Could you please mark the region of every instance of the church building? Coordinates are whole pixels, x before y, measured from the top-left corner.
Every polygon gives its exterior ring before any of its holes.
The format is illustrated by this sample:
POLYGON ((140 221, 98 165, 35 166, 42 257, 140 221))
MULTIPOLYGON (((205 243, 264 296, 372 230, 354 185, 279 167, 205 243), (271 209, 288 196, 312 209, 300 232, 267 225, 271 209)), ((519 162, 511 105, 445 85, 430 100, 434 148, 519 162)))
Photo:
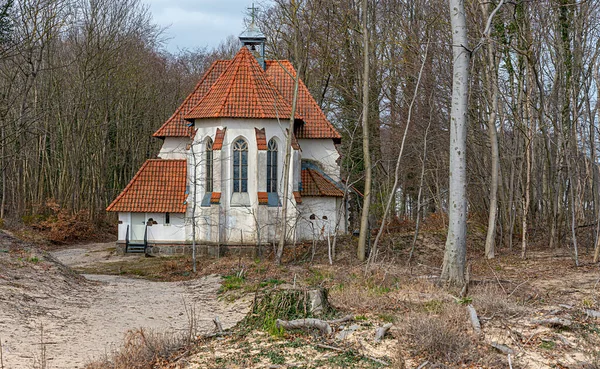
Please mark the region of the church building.
POLYGON ((153 135, 163 141, 158 157, 145 162, 127 186, 108 207, 107 211, 118 212, 118 242, 127 251, 140 250, 164 253, 181 252, 195 239, 199 245, 265 245, 279 242, 284 196, 284 169, 287 135, 292 134, 288 192, 286 240, 292 242, 320 239, 347 231, 347 209, 340 177, 339 155, 336 146, 341 140, 340 134, 328 120, 304 84, 299 82, 293 133, 288 131, 292 110, 296 72, 288 60, 264 60, 265 37, 252 23, 240 37, 243 46, 232 60, 219 60, 213 63, 190 94, 173 114, 153 135))

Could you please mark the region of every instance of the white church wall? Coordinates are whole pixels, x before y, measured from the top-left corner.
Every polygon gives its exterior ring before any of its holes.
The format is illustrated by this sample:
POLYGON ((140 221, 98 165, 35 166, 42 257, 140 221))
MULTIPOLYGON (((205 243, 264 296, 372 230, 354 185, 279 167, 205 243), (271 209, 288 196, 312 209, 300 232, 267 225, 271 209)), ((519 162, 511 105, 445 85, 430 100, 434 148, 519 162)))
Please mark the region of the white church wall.
POLYGON ((321 164, 323 171, 334 180, 339 181, 340 175, 340 168, 337 162, 340 156, 334 144, 332 139, 300 139, 298 140, 302 150, 302 158, 317 161, 321 164))
POLYGON ((159 242, 182 241, 186 241, 186 227, 184 214, 180 213, 169 213, 169 224, 165 224, 166 213, 146 213, 146 222, 151 219, 157 223, 147 227, 147 238, 148 242, 159 242))
POLYGON ((162 159, 187 159, 187 151, 186 147, 190 140, 186 137, 166 137, 161 148, 159 152, 158 157, 162 159))
MULTIPOLYGON (((338 201, 336 197, 302 197, 302 203, 300 206, 301 214, 298 220, 297 231, 297 236, 299 240, 325 239, 328 234, 333 235, 335 232, 338 215, 338 201), (315 219, 310 219, 313 214, 315 219)), ((343 233, 344 227, 343 221, 338 227, 338 233, 343 233)))
POLYGON ((118 215, 119 224, 118 225, 118 241, 120 241, 124 242, 126 238, 127 228, 130 224, 130 213, 128 212, 119 212, 118 215))
MULTIPOLYGON (((148 225, 147 242, 156 242, 185 241, 186 239, 185 218, 183 213, 170 213, 170 224, 165 224, 165 213, 144 213, 144 224, 148 224, 149 220, 155 221, 157 224, 148 225)), ((118 241, 125 242, 127 235, 127 230, 129 226, 129 237, 132 241, 131 216, 131 212, 119 212, 118 237, 118 241)))
MULTIPOLYGON (((261 217, 263 207, 268 205, 258 205, 258 191, 265 189, 261 182, 266 182, 266 175, 258 175, 267 171, 258 171, 258 165, 267 165, 259 161, 259 151, 257 147, 255 127, 260 129, 265 128, 266 142, 274 137, 278 145, 278 190, 279 198, 283 199, 283 177, 282 172, 285 153, 285 139, 284 130, 287 122, 283 120, 280 124, 277 120, 271 119, 258 120, 254 119, 204 119, 196 125, 197 131, 194 142, 199 143, 204 142, 208 135, 214 140, 217 128, 227 128, 221 151, 215 149, 214 156, 215 160, 220 160, 220 165, 214 165, 215 172, 213 176, 215 182, 220 181, 218 185, 214 184, 215 192, 221 192, 220 207, 223 216, 209 219, 223 224, 215 231, 224 233, 220 242, 235 244, 254 244, 258 241, 257 230, 257 220, 263 225, 261 217), (247 193, 240 195, 233 193, 233 165, 232 161, 233 143, 239 138, 244 138, 248 144, 248 184, 247 193), (220 191, 215 190, 220 187, 220 191)), ((200 202, 205 194, 203 182, 205 177, 204 145, 197 145, 195 149, 197 156, 197 163, 203 163, 197 167, 197 174, 198 192, 197 201, 200 202)), ((297 213, 292 194, 294 166, 300 165, 297 161, 290 169, 290 174, 288 216, 293 225, 297 213)), ((214 228, 200 225, 197 220, 198 227, 202 228, 199 236, 208 241, 209 233, 211 241, 215 239, 214 228)), ((268 228, 261 236, 261 242, 270 242, 272 237, 277 235, 272 226, 268 228)), ((190 164, 190 171, 193 170, 193 158, 187 157, 190 164)), ((266 214, 273 214, 270 209, 266 214)), ((190 157, 192 152, 187 152, 190 157)), ((204 219, 199 220, 206 223, 204 219)))

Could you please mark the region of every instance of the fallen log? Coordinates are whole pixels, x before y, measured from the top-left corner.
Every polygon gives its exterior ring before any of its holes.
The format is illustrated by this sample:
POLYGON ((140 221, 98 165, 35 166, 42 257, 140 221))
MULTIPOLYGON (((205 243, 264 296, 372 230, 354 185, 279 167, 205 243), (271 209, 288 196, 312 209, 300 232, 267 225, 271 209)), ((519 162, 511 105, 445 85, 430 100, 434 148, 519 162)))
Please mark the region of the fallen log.
POLYGON ((505 354, 510 355, 515 353, 514 350, 509 347, 505 345, 500 344, 495 342, 491 342, 490 345, 497 350, 505 354))
POLYGON ((311 318, 305 318, 307 319, 302 319, 287 321, 279 319, 276 320, 276 328, 293 329, 298 329, 315 328, 320 330, 323 334, 330 335, 333 331, 330 325, 325 321, 319 319, 311 318))
POLYGON ((560 318, 552 318, 548 319, 542 319, 534 320, 533 323, 550 327, 569 327, 572 325, 572 321, 568 319, 560 318))
POLYGON ((600 318, 600 312, 595 310, 587 309, 585 309, 585 312, 588 317, 596 318, 600 318))
POLYGON ((375 339, 374 337, 375 342, 381 342, 386 334, 393 325, 392 323, 388 323, 383 326, 376 329, 375 334, 375 339))
POLYGON ((347 315, 343 317, 338 319, 328 320, 327 323, 332 324, 338 324, 346 322, 351 322, 355 320, 353 315, 347 315))
POLYGON ((476 333, 479 334, 481 333, 481 325, 475 309, 470 303, 467 307, 467 310, 469 314, 471 323, 476 333))

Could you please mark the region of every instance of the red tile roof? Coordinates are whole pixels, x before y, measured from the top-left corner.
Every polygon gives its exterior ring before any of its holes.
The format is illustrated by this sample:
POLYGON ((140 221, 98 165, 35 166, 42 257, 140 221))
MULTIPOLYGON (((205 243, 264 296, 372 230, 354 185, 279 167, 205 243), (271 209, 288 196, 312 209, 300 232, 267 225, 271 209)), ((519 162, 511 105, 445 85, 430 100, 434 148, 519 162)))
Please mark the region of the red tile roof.
POLYGON ((302 187, 301 196, 326 196, 343 197, 344 193, 333 183, 316 170, 312 169, 304 169, 301 173, 302 187))
POLYGON ((266 150, 268 149, 267 145, 266 138, 265 128, 261 129, 259 129, 255 127, 255 130, 257 145, 258 150, 266 150))
POLYGON ((268 204, 268 193, 266 192, 258 192, 258 200, 259 204, 264 205, 268 204))
POLYGON ((206 94, 210 88, 230 64, 231 60, 218 60, 213 63, 205 73, 195 88, 174 113, 153 135, 155 137, 189 137, 192 133, 191 127, 187 127, 190 123, 183 118, 206 94))
MULTIPOLYGON (((306 138, 329 138, 337 140, 341 140, 341 135, 327 119, 323 112, 310 93, 302 81, 299 82, 297 105, 297 112, 302 118, 305 124, 300 126, 296 132, 296 136, 301 139, 306 138)), ((293 99, 294 89, 294 80, 296 72, 292 64, 286 60, 271 60, 266 62, 266 73, 274 84, 285 98, 291 103, 293 99)))
POLYGON ((302 202, 302 200, 300 192, 296 191, 295 192, 294 190, 293 195, 297 204, 301 204, 302 202))
MULTIPOLYGON (((172 116, 154 133, 154 137, 186 137, 193 133, 184 118, 208 93, 232 63, 230 60, 220 60, 213 63, 197 85, 193 92, 188 96, 172 116)), ((328 120, 304 84, 300 80, 297 108, 297 117, 302 117, 304 124, 300 126, 296 133, 298 138, 331 138, 337 141, 341 139, 341 135, 328 120)), ((266 72, 267 78, 276 89, 275 95, 279 97, 283 96, 288 105, 291 106, 293 94, 295 70, 290 62, 286 60, 272 60, 266 62, 266 72)), ((259 76, 260 84, 264 86, 264 79, 260 77, 264 73, 254 58, 244 59, 245 68, 235 72, 251 71, 255 76, 259 76), (253 68, 247 68, 251 63, 253 68), (257 65, 260 71, 256 70, 257 65)), ((224 98, 224 89, 214 93, 217 98, 224 98)), ((239 105, 239 101, 233 101, 241 96, 232 96, 230 91, 229 99, 239 105)), ((220 83, 234 87, 231 80, 220 83)), ((251 100, 243 102, 253 109, 251 100)), ((245 82, 240 80, 237 87, 241 88, 245 82)), ((281 111, 278 116, 283 119, 286 115, 281 111)), ((244 52, 245 58, 252 54, 244 52)), ((250 118, 254 117, 249 114, 243 118, 250 118)), ((258 91, 247 92, 256 95, 258 91)), ((237 107, 229 107, 237 112, 237 107)), ((248 48, 243 47, 239 54, 248 48)), ((222 89, 227 87, 221 86, 222 89)))
POLYGON ((221 197, 221 193, 219 192, 212 192, 211 197, 211 204, 219 204, 220 202, 221 197))
MULTIPOLYGON (((292 137, 292 141, 291 145, 294 150, 301 150, 301 148, 299 144, 295 134, 293 134, 292 137)), ((288 131, 290 130, 286 128, 286 133, 290 132, 288 131)))
MULTIPOLYGON (((272 83, 267 76, 247 47, 243 46, 225 70, 206 94, 191 111, 183 116, 187 120, 209 118, 277 118, 285 119, 291 116, 291 106, 272 83)), ((296 119, 301 120, 300 114, 296 114, 296 119)))
POLYGON ((215 136, 215 140, 214 140, 212 149, 215 150, 221 150, 222 148, 223 142, 227 127, 224 127, 221 131, 218 127, 215 136))
POLYGON ((146 212, 163 213, 167 212, 178 213, 185 213, 186 209, 186 197, 187 165, 186 160, 174 160, 152 159, 146 161, 137 173, 117 198, 107 207, 106 211, 123 212, 146 212))

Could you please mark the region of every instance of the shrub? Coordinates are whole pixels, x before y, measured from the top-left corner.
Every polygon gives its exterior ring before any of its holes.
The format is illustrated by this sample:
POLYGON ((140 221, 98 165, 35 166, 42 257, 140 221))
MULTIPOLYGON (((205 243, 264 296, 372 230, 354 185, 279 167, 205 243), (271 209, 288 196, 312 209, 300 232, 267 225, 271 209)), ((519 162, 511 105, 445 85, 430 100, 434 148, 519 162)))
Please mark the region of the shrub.
POLYGON ((426 355, 429 360, 436 361, 445 361, 455 363, 463 362, 469 356, 467 351, 472 345, 471 339, 464 329, 465 320, 464 309, 457 305, 449 306, 441 315, 422 314, 418 314, 409 318, 405 325, 405 333, 410 338, 409 345, 414 354, 426 355))
POLYGON ((126 334, 123 347, 117 352, 102 360, 85 365, 85 369, 152 369, 158 364, 183 348, 186 341, 184 335, 160 334, 142 329, 128 331, 126 334))
POLYGON ((504 292, 494 285, 487 285, 485 286, 478 286, 472 289, 472 294, 473 304, 479 315, 488 317, 495 316, 505 316, 503 317, 514 315, 520 313, 523 309, 512 298, 507 296, 504 292))

